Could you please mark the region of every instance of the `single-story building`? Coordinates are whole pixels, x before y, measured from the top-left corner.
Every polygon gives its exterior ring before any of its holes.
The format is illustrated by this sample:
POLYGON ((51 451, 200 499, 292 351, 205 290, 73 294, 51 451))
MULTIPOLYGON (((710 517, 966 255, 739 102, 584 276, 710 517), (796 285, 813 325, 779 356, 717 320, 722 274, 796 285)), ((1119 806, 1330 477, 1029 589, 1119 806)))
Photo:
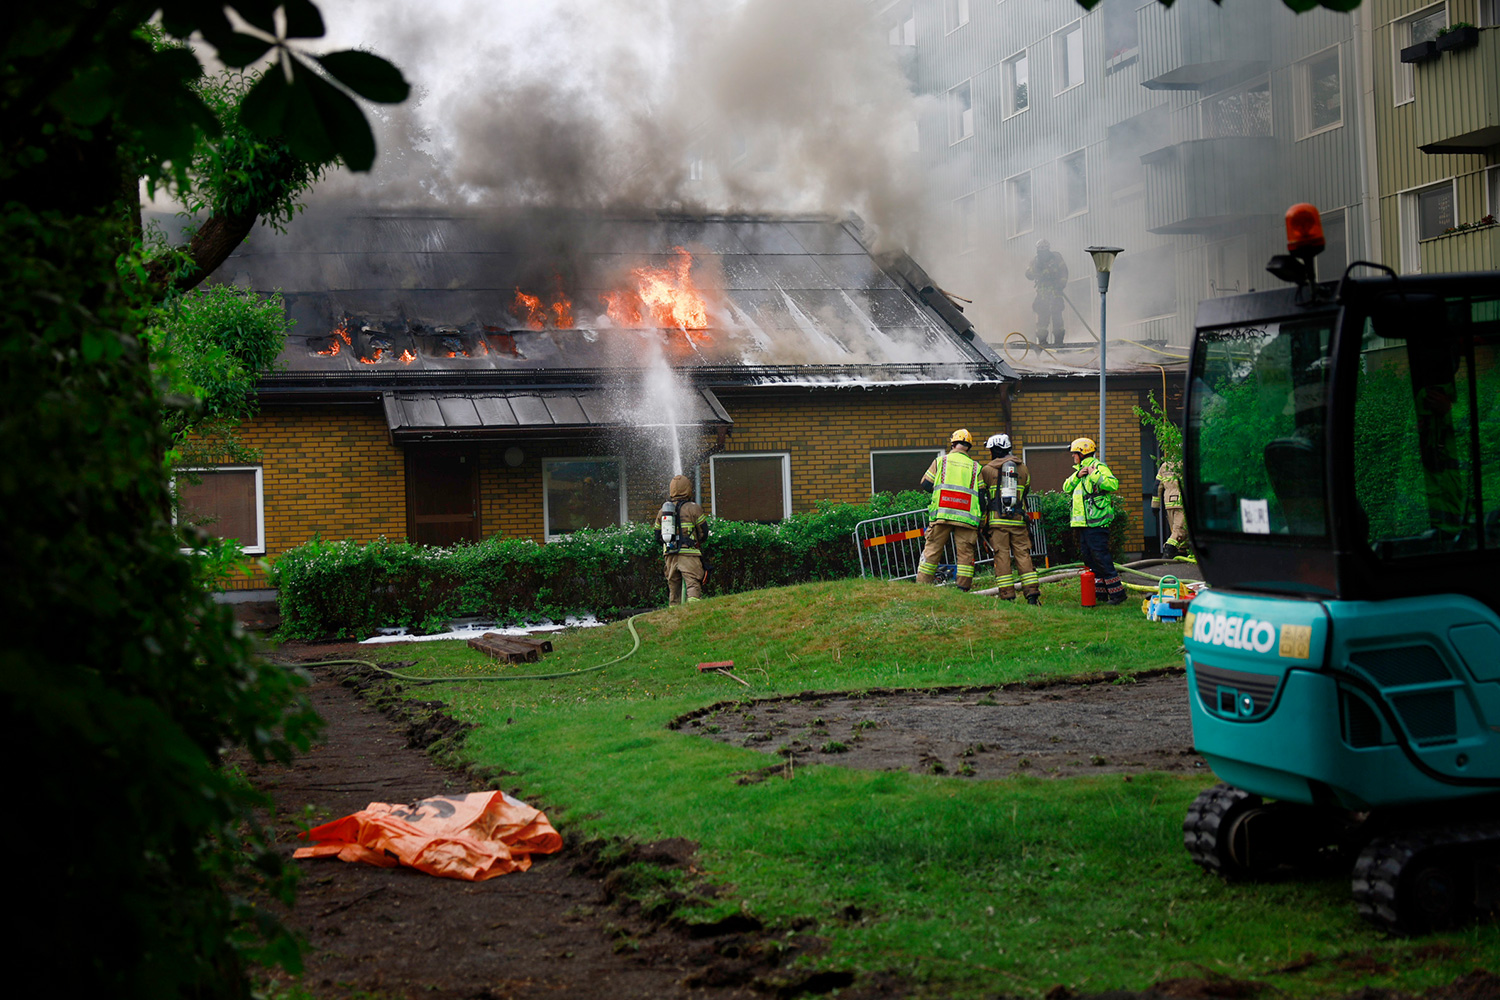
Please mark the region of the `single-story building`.
MULTIPOLYGON (((878 252, 858 220, 814 217, 529 214, 508 216, 318 211, 300 216, 285 235, 260 229, 218 272, 215 279, 283 294, 295 325, 275 370, 259 381, 259 414, 240 429, 240 440, 260 453, 254 465, 214 465, 184 488, 184 504, 255 553, 272 557, 313 537, 370 541, 382 536, 439 545, 497 536, 552 540, 578 528, 653 518, 673 472, 692 475, 705 508, 716 517, 773 522, 826 500, 863 501, 873 492, 912 488, 955 427, 968 427, 978 440, 1004 429, 1017 441, 1038 489, 1055 488, 1068 473, 1067 443, 1097 430, 1097 374, 1023 376, 980 337, 955 303, 903 252, 878 252)), ((1141 455, 1141 426, 1131 411, 1159 381, 1156 371, 1110 376, 1110 458, 1127 496, 1155 487, 1141 455)), ((1143 546, 1155 525, 1132 524, 1132 540, 1143 546)), ((239 585, 263 586, 258 570, 239 585)))

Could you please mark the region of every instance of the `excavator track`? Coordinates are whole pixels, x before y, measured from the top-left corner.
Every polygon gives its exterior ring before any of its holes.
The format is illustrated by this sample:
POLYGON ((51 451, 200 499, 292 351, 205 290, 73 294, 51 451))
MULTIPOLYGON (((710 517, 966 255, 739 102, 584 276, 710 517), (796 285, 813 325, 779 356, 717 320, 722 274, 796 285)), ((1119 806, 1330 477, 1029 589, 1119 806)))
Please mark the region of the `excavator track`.
POLYGON ((1352 890, 1361 916, 1398 935, 1419 935, 1465 923, 1477 913, 1494 908, 1500 876, 1500 823, 1476 823, 1441 829, 1398 832, 1374 838, 1360 854, 1353 869, 1352 890))

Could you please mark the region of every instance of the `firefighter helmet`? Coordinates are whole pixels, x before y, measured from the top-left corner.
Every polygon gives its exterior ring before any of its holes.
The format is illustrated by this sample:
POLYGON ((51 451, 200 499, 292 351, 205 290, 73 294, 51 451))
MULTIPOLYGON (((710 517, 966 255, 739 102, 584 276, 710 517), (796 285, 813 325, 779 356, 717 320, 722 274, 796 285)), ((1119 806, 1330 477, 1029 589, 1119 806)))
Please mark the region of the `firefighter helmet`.
POLYGON ((986 442, 986 447, 990 449, 995 449, 1004 452, 1010 451, 1012 447, 1012 442, 1008 435, 1004 433, 998 433, 990 437, 986 442))
POLYGON ((950 438, 950 445, 957 443, 962 443, 969 447, 973 447, 973 438, 970 432, 966 429, 961 428, 954 431, 950 438))
POLYGON ((1094 441, 1086 437, 1081 437, 1072 441, 1069 448, 1070 452, 1075 452, 1085 457, 1096 452, 1096 445, 1094 441))

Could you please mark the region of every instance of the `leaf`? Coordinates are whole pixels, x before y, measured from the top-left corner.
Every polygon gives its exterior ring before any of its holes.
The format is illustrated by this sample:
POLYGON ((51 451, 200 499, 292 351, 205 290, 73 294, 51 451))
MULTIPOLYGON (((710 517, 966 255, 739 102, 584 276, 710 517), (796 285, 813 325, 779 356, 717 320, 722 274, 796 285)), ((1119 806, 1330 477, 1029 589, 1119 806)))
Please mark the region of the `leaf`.
POLYGON ((317 62, 334 78, 355 93, 369 100, 382 103, 399 103, 409 97, 410 87, 399 69, 384 59, 367 52, 355 50, 345 50, 316 57, 317 62))
POLYGON ((80 72, 55 92, 50 103, 71 121, 83 125, 93 125, 102 120, 114 107, 112 85, 115 77, 107 65, 95 65, 80 72))
POLYGON ((252 131, 266 138, 273 138, 284 133, 288 106, 292 96, 291 89, 280 66, 271 66, 251 88, 241 104, 240 115, 242 123, 252 131))
POLYGON ((276 36, 276 31, 274 14, 276 7, 280 5, 274 0, 233 0, 232 6, 249 23, 269 35, 276 36))
POLYGON ((319 160, 301 152, 297 154, 315 162, 325 162, 337 155, 353 171, 361 172, 370 170, 376 152, 373 134, 362 111, 352 98, 314 72, 305 70, 297 74, 293 86, 306 92, 306 101, 294 101, 293 107, 299 110, 310 109, 315 113, 305 118, 298 115, 299 131, 286 133, 288 141, 296 153, 299 138, 311 142, 315 140, 301 129, 316 130, 316 141, 331 147, 331 154, 319 160))
POLYGON ((283 6, 286 18, 286 38, 313 38, 322 37, 325 33, 325 26, 318 8, 308 0, 286 0, 283 6))
POLYGON ((273 46, 272 42, 246 34, 236 32, 216 43, 216 55, 225 65, 232 68, 242 68, 260 59, 273 46))

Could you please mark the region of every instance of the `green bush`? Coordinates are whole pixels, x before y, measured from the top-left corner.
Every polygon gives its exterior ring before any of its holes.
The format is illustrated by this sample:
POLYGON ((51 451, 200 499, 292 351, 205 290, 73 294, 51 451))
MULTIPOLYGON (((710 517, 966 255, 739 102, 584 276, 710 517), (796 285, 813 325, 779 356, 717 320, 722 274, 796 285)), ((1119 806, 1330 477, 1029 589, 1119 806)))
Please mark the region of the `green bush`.
MULTIPOLYGON (((585 529, 546 545, 527 539, 496 539, 439 549, 384 539, 365 545, 316 539, 280 555, 272 568, 272 584, 278 588, 283 638, 314 639, 335 635, 366 636, 387 625, 429 630, 455 618, 474 616, 509 621, 575 613, 614 614, 664 601, 665 585, 654 523, 633 523, 601 529, 585 529)), ((898 494, 878 494, 865 504, 821 502, 816 509, 775 524, 713 521, 706 559, 711 569, 705 590, 711 595, 859 575, 859 559, 850 537, 860 520, 926 507, 928 495, 913 490, 898 494)))
MULTIPOLYGON (((1055 491, 1035 494, 1038 499, 1047 541, 1049 561, 1054 565, 1080 561, 1081 557, 1071 525, 1071 495, 1055 491)), ((1115 558, 1119 559, 1124 548, 1130 517, 1125 500, 1116 492, 1109 497, 1115 513, 1110 525, 1110 548, 1115 558)))

